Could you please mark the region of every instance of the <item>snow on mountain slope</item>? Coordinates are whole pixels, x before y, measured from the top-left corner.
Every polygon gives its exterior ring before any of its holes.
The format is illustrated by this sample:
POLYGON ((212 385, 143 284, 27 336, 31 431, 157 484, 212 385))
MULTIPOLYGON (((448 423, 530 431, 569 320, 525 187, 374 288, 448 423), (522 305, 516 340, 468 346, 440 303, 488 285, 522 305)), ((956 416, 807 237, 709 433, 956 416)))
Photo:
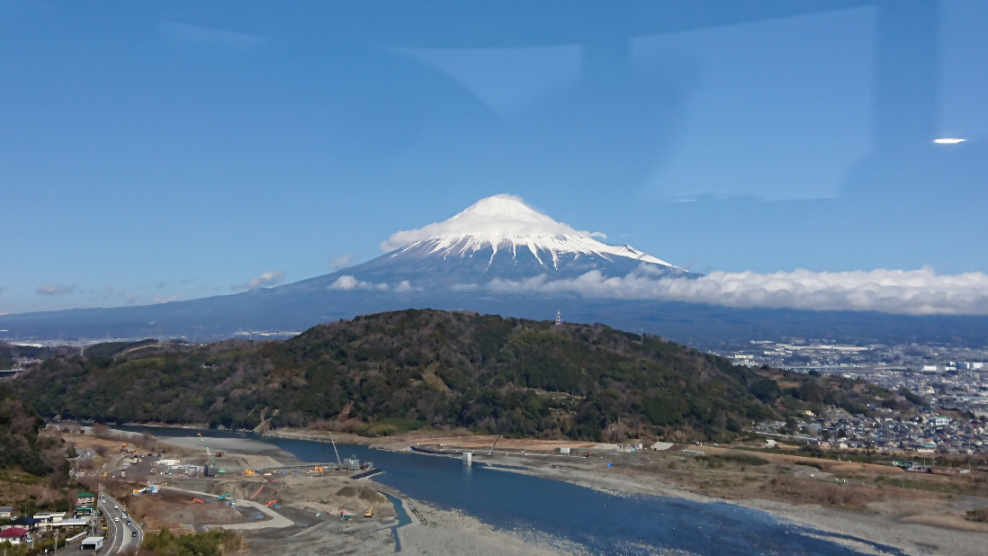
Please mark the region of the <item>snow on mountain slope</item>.
POLYGON ((398 232, 381 245, 382 250, 391 253, 390 257, 397 257, 404 253, 416 253, 422 256, 462 257, 470 256, 479 251, 491 250, 489 266, 500 252, 510 252, 512 259, 516 261, 520 250, 527 250, 541 265, 558 269, 561 255, 572 254, 574 260, 582 255, 599 257, 612 262, 618 257, 668 267, 679 268, 627 245, 619 246, 606 244, 594 239, 593 234, 577 230, 533 210, 516 197, 502 194, 482 199, 448 220, 428 225, 420 229, 398 232))

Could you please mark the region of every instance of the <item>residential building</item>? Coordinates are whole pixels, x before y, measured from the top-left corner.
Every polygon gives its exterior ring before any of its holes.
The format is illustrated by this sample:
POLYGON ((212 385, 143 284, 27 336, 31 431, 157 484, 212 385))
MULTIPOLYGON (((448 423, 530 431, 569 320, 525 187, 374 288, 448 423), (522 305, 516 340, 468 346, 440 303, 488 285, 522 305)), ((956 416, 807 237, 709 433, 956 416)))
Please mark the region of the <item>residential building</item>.
POLYGON ((28 530, 20 527, 11 527, 0 532, 0 543, 7 542, 13 545, 17 545, 29 542, 30 535, 28 530))

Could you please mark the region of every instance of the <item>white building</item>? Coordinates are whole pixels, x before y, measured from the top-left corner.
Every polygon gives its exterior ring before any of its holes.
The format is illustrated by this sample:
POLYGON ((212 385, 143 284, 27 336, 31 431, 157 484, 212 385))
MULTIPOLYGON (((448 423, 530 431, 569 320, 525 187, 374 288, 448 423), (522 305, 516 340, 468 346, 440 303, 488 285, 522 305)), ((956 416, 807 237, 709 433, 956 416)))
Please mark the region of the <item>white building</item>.
POLYGON ((81 542, 80 550, 89 550, 96 551, 102 548, 104 539, 103 537, 87 537, 81 542))

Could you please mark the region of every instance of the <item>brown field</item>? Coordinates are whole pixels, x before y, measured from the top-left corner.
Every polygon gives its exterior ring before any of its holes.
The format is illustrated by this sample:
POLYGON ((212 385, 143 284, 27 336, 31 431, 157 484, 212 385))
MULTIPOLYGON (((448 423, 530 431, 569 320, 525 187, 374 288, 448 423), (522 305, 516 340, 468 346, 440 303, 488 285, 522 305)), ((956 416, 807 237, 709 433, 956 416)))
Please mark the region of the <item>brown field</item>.
POLYGON ((502 438, 495 436, 478 435, 476 436, 437 436, 419 439, 420 443, 436 446, 446 445, 452 447, 477 450, 490 449, 497 440, 496 449, 521 450, 539 452, 551 452, 563 447, 575 450, 592 448, 597 443, 577 441, 558 441, 550 440, 502 438))
POLYGON ((244 521, 242 515, 234 509, 211 498, 202 504, 192 502, 195 496, 163 491, 159 494, 128 498, 125 503, 130 514, 141 521, 148 532, 155 532, 165 528, 173 530, 182 529, 190 526, 194 523, 231 523, 244 521))

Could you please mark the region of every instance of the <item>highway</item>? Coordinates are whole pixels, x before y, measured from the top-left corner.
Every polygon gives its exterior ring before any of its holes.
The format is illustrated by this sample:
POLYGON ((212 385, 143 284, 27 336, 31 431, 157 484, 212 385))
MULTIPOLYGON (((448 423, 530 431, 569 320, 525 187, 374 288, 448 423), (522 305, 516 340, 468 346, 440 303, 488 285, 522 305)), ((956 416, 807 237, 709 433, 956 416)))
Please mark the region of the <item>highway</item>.
POLYGON ((107 536, 103 548, 100 552, 101 556, 114 556, 124 553, 130 548, 138 548, 143 540, 144 533, 136 521, 128 525, 127 521, 131 519, 117 501, 109 496, 104 495, 99 502, 100 508, 107 521, 107 536), (137 531, 137 536, 133 537, 133 531, 137 531), (120 518, 117 522, 115 518, 120 518))

